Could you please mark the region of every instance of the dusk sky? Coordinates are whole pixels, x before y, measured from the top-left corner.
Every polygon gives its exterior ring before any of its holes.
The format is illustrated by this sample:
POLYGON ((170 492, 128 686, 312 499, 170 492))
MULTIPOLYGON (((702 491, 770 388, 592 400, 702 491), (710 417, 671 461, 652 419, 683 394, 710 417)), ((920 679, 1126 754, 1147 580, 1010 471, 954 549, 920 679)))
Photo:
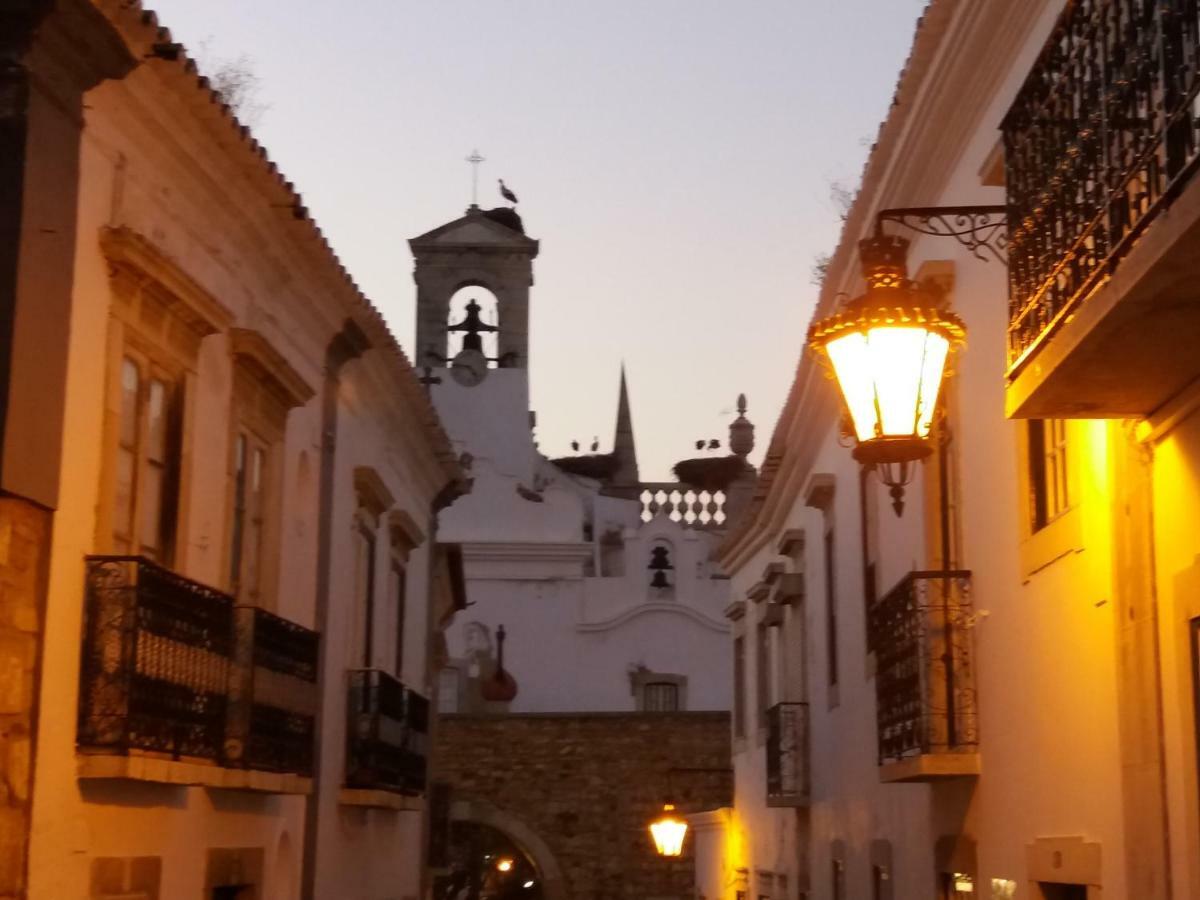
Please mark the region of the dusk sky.
POLYGON ((747 393, 761 457, 790 382, 817 290, 810 282, 813 259, 834 247, 841 223, 830 185, 853 186, 890 100, 924 0, 676 0, 584 2, 577 0, 360 0, 352 5, 285 0, 148 0, 177 39, 211 63, 247 55, 261 83, 259 100, 267 106, 252 129, 297 188, 354 277, 386 316, 411 356, 415 290, 406 240, 462 215, 471 199, 470 151, 480 149, 480 205, 501 205, 495 180, 501 176, 517 194, 528 234, 541 240, 531 312, 531 382, 541 450, 551 456, 570 453, 569 442, 611 444, 620 364, 626 363, 643 480, 669 479, 672 463, 694 453, 695 439, 726 436, 738 392, 747 393))

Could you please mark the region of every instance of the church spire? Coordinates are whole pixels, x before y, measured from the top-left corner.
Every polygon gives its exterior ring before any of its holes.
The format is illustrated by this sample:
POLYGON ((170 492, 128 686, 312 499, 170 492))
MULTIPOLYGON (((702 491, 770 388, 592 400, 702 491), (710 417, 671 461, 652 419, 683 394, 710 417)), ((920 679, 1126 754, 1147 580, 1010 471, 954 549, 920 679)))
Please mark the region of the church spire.
POLYGON ((621 371, 618 408, 613 447, 613 453, 617 463, 611 482, 612 488, 625 489, 635 493, 640 480, 639 475, 633 428, 632 424, 624 364, 622 362, 621 371))

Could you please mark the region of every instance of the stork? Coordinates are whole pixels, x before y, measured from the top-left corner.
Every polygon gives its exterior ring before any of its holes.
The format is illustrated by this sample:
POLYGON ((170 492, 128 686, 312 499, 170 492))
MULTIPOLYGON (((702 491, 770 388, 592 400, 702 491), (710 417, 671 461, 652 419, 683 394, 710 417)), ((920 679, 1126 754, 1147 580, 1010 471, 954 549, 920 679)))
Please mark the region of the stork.
POLYGON ((500 192, 503 198, 514 205, 518 203, 518 198, 505 184, 502 179, 498 179, 500 192))

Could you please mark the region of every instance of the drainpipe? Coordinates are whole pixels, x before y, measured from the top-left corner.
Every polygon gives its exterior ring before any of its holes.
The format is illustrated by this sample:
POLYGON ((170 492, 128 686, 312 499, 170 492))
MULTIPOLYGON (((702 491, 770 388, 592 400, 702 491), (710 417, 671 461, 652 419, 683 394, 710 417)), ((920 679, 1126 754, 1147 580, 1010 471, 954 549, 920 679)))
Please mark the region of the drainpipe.
POLYGON ((346 364, 362 355, 370 346, 367 337, 352 320, 347 319, 342 328, 331 340, 326 350, 322 396, 321 441, 321 459, 319 483, 315 613, 315 629, 320 636, 318 648, 318 701, 316 710, 312 789, 306 800, 301 892, 302 900, 316 900, 315 882, 321 788, 324 780, 322 747, 325 730, 325 704, 326 688, 329 682, 328 659, 329 636, 327 630, 329 617, 335 468, 338 418, 338 400, 341 372, 346 364))
MULTIPOLYGON (((420 871, 420 889, 422 898, 430 896, 432 880, 428 863, 432 838, 431 819, 432 788, 436 774, 436 759, 433 752, 436 744, 439 717, 437 708, 438 690, 437 671, 434 665, 437 646, 436 636, 442 629, 442 624, 434 619, 435 596, 433 592, 438 558, 438 514, 470 490, 470 483, 462 479, 455 479, 446 483, 430 503, 429 550, 427 554, 426 605, 428 612, 426 634, 425 679, 429 691, 430 709, 428 732, 429 763, 427 767, 426 806, 422 824, 420 871)), ((461 554, 456 554, 457 558, 450 561, 451 569, 455 565, 461 566, 461 554)))

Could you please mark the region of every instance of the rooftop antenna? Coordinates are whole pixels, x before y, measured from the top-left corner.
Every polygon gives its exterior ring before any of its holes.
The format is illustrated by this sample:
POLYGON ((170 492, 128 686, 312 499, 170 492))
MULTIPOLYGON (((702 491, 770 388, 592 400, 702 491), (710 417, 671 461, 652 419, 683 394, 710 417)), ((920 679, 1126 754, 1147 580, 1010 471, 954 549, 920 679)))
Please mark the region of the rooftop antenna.
POLYGON ((472 154, 464 159, 472 165, 472 194, 471 207, 477 207, 478 175, 479 164, 485 161, 477 149, 473 149, 472 154))

